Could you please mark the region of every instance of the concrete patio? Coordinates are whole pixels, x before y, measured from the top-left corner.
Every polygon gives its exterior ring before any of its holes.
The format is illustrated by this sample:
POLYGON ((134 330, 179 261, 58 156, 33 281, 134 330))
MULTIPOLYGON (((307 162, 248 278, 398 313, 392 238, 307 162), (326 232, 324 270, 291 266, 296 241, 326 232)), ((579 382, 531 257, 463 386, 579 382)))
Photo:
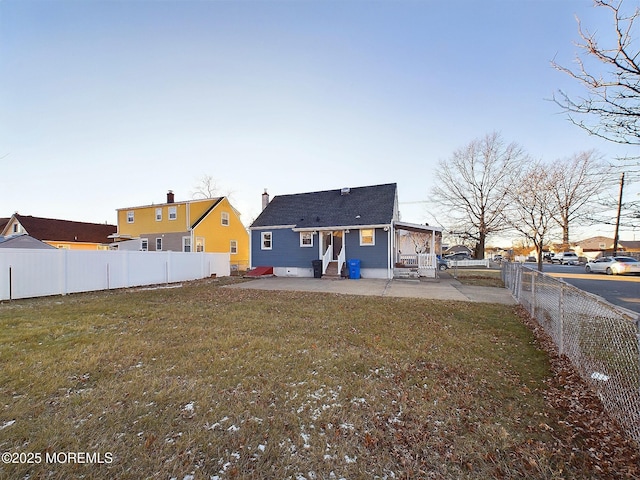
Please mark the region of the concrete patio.
POLYGON ((509 290, 502 288, 464 285, 446 273, 438 279, 395 279, 391 280, 379 279, 329 279, 278 277, 266 277, 228 286, 225 288, 243 288, 267 290, 320 292, 341 294, 417 298, 487 303, 516 304, 509 290))

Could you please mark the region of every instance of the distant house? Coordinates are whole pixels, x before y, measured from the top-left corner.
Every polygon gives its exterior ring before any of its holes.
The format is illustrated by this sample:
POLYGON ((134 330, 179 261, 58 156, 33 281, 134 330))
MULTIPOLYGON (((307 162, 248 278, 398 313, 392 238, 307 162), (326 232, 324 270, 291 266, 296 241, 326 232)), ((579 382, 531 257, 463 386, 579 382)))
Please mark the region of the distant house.
POLYGON ((9 237, 23 235, 27 235, 57 248, 80 250, 98 250, 107 249, 110 242, 109 236, 116 232, 116 225, 99 224, 21 215, 15 212, 0 232, 0 236, 9 237))
MULTIPOLYGON (((613 238, 601 236, 596 236, 575 243, 574 249, 579 256, 584 256, 591 259, 601 256, 611 254, 613 253, 613 238)), ((640 252, 640 241, 632 241, 618 240, 618 252, 636 253, 640 252)))
POLYGON ((639 253, 640 251, 640 241, 635 241, 620 240, 618 243, 622 250, 626 252, 633 253, 639 253))
POLYGON ((341 275, 348 260, 358 260, 360 273, 363 278, 393 278, 396 264, 421 267, 421 275, 435 276, 435 254, 441 243, 441 230, 433 227, 399 222, 397 187, 395 183, 275 196, 270 202, 268 192, 263 193, 263 210, 250 227, 251 237, 251 267, 267 267, 277 276, 314 277, 314 263, 321 266, 322 275, 341 275), (419 234, 419 247, 407 252, 401 252, 399 237, 401 231, 419 234))
POLYGON ((150 251, 204 252, 229 253, 232 270, 247 270, 249 262, 249 235, 241 221, 239 212, 232 206, 227 197, 222 197, 182 201, 175 201, 174 193, 169 190, 165 203, 123 208, 117 209, 118 226, 117 231, 112 237, 112 248, 119 248, 120 241, 123 248, 150 251))
POLYGON ((10 248, 33 249, 56 249, 52 246, 34 238, 29 235, 23 234, 19 235, 14 235, 6 237, 0 237, 0 248, 10 248))

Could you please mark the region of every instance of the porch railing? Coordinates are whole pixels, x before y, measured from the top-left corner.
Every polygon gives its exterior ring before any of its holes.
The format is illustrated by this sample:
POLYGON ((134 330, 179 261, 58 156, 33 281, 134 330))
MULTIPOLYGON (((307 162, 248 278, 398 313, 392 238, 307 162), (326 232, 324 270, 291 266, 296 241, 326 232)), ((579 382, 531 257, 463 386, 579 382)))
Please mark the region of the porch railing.
POLYGON ((401 254, 399 257, 399 263, 407 267, 411 267, 421 269, 437 269, 437 259, 435 254, 401 254))
POLYGON ((344 244, 343 244, 341 248, 341 250, 338 256, 338 274, 341 274, 344 263, 345 265, 346 260, 346 256, 344 244))
POLYGON ((418 269, 437 269, 437 258, 435 254, 417 254, 418 265, 418 269))
POLYGON ((329 246, 323 256, 322 261, 322 273, 325 274, 328 266, 331 261, 333 257, 333 251, 331 246, 329 246))

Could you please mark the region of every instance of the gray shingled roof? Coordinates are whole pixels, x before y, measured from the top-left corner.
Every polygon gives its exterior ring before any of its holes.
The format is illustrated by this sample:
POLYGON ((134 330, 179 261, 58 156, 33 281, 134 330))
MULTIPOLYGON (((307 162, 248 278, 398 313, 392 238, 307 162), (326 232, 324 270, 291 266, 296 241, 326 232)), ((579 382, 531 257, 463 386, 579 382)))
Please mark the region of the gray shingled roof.
POLYGON ((395 183, 351 188, 347 194, 343 194, 340 189, 297 194, 275 196, 250 227, 255 228, 271 226, 294 225, 298 228, 317 228, 339 226, 389 225, 393 219, 397 187, 395 183))

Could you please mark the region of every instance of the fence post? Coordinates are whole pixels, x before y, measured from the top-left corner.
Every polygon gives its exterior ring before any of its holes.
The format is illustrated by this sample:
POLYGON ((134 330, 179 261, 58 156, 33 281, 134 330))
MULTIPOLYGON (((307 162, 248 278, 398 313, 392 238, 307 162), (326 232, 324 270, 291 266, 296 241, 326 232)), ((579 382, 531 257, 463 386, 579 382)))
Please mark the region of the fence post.
POLYGON ((11 302, 12 298, 13 291, 12 278, 12 266, 9 266, 9 299, 11 302))
POLYGON ((564 355, 564 330, 565 308, 565 286, 564 282, 560 282, 559 308, 558 336, 557 343, 559 355, 564 355))
POLYGON ((531 274, 531 311, 530 313, 532 318, 536 319, 536 280, 537 274, 532 269, 531 274))

